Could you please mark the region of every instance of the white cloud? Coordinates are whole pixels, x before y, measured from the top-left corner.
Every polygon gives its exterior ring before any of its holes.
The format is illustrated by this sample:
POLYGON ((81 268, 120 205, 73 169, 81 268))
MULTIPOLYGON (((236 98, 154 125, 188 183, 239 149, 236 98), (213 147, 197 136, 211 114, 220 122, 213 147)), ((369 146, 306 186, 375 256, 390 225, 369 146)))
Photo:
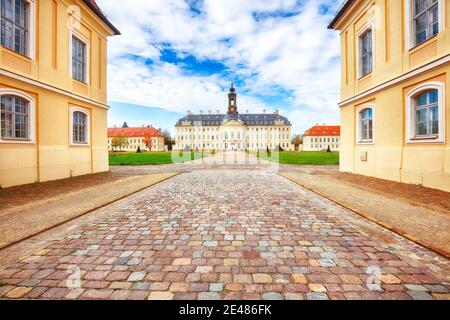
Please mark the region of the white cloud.
MULTIPOLYGON (((118 80, 109 80, 109 98, 113 101, 124 102, 153 107, 161 107, 171 111, 184 112, 188 110, 194 112, 198 112, 202 110, 206 112, 210 110, 214 112, 217 110, 223 111, 227 104, 225 86, 229 84, 224 82, 217 76, 204 77, 184 75, 181 69, 172 64, 160 62, 150 68, 143 62, 125 59, 116 59, 109 64, 109 77, 118 80)), ((250 111, 260 111, 264 106, 258 100, 248 96, 240 95, 239 97, 241 105, 245 105, 250 111)))
POLYGON ((247 95, 240 97, 240 107, 255 112, 267 107, 257 96, 269 95, 278 88, 292 93, 291 106, 276 106, 293 116, 307 116, 307 119, 291 119, 298 130, 303 130, 317 122, 338 122, 338 111, 336 106, 339 96, 339 43, 337 33, 325 29, 332 16, 319 13, 324 5, 331 6, 331 12, 337 8, 337 0, 221 0, 187 1, 199 5, 201 14, 194 13, 184 0, 134 0, 125 6, 118 0, 97 0, 108 16, 124 34, 110 39, 109 98, 115 101, 136 103, 179 111, 195 111, 222 108, 226 105, 226 97, 223 90, 230 80, 217 75, 203 76, 188 73, 179 66, 160 61, 160 49, 167 45, 181 54, 191 55, 199 59, 217 60, 225 64, 230 71, 244 80, 247 95), (134 59, 129 55, 152 59, 154 63, 148 66, 141 60, 134 59), (280 16, 287 12, 299 13, 291 16, 280 16), (255 16, 265 17, 258 20, 255 16))

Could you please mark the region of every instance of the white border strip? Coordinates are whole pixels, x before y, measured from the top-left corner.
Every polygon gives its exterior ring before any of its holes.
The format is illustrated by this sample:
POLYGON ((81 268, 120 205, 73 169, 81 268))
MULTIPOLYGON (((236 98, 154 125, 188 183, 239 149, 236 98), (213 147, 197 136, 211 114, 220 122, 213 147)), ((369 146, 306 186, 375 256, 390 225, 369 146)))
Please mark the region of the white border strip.
POLYGON ((420 67, 405 74, 392 79, 376 86, 371 89, 353 97, 346 100, 342 101, 338 104, 338 107, 342 107, 346 105, 366 97, 377 92, 392 86, 399 83, 410 79, 421 74, 430 70, 436 68, 449 62, 450 62, 450 54, 446 55, 446 56, 424 66, 420 67))

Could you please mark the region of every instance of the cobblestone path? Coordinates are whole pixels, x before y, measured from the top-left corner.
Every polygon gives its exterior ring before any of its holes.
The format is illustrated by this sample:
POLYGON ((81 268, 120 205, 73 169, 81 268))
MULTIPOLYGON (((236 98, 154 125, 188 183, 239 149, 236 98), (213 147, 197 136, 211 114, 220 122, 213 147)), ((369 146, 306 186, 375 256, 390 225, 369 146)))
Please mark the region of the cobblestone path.
POLYGON ((277 175, 248 170, 210 170, 185 173, 58 228, 0 253, 0 299, 275 299, 449 299, 450 279, 450 261, 380 227, 325 199, 302 188, 277 175))

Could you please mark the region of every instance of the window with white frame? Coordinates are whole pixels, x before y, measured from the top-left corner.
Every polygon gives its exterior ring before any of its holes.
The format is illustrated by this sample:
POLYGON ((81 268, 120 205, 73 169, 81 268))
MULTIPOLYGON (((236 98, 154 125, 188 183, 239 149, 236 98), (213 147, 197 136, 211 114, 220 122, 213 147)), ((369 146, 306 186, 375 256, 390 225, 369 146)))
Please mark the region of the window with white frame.
POLYGON ((418 96, 414 98, 415 111, 415 137, 430 137, 439 135, 439 115, 438 94, 438 90, 432 89, 419 94, 418 96))
POLYGON ((370 144, 374 143, 374 126, 375 122, 374 111, 374 106, 362 106, 357 112, 357 134, 358 144, 370 144))
POLYGON ((86 73, 87 71, 87 47, 86 43, 80 40, 80 39, 73 35, 72 38, 72 77, 76 80, 86 83, 87 81, 86 73))
POLYGON ((20 97, 12 95, 0 95, 1 105, 0 109, 1 115, 1 140, 28 140, 30 137, 30 127, 29 123, 30 119, 30 107, 28 101, 20 97))
POLYGON ((440 20, 439 7, 439 0, 413 0, 413 20, 415 44, 417 45, 423 42, 439 33, 440 25, 439 18, 440 20))
POLYGON ((440 83, 432 83, 422 85, 410 92, 407 96, 406 103, 407 101, 407 143, 443 143, 445 138, 445 124, 444 126, 445 116, 444 85, 440 83))
POLYGON ((449 4, 447 0, 404 0, 405 16, 405 35, 407 48, 410 49, 425 42, 438 34, 444 30, 444 13, 445 9, 444 6, 449 4))
POLYGON ((359 77, 363 77, 373 72, 373 33, 372 28, 370 25, 367 29, 360 34, 358 39, 359 43, 359 77))
POLYGON ((23 55, 30 55, 30 39, 29 35, 30 29, 30 2, 25 0, 0 0, 1 8, 0 12, 1 22, 1 45, 6 47, 23 55))
POLYGON ((90 124, 88 112, 83 109, 79 108, 73 108, 70 110, 71 118, 71 144, 78 145, 88 145, 90 142, 90 132, 89 128, 90 124))

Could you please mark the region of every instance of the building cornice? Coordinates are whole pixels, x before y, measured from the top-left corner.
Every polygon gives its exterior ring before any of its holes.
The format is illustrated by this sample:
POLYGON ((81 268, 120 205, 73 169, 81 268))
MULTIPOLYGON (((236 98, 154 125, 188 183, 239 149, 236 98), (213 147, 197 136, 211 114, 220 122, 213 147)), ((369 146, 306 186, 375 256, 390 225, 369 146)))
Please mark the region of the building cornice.
POLYGON ((0 69, 0 75, 2 75, 34 86, 43 89, 57 93, 86 103, 91 104, 104 109, 109 109, 109 106, 107 105, 79 95, 73 93, 63 89, 58 88, 52 85, 40 82, 18 74, 2 69, 0 69))
POLYGON ((386 89, 395 85, 402 82, 410 80, 412 78, 443 65, 450 62, 450 54, 449 54, 437 60, 415 69, 408 72, 402 75, 393 78, 371 88, 357 95, 342 101, 338 105, 339 107, 343 107, 358 100, 363 99, 382 90, 386 89))

